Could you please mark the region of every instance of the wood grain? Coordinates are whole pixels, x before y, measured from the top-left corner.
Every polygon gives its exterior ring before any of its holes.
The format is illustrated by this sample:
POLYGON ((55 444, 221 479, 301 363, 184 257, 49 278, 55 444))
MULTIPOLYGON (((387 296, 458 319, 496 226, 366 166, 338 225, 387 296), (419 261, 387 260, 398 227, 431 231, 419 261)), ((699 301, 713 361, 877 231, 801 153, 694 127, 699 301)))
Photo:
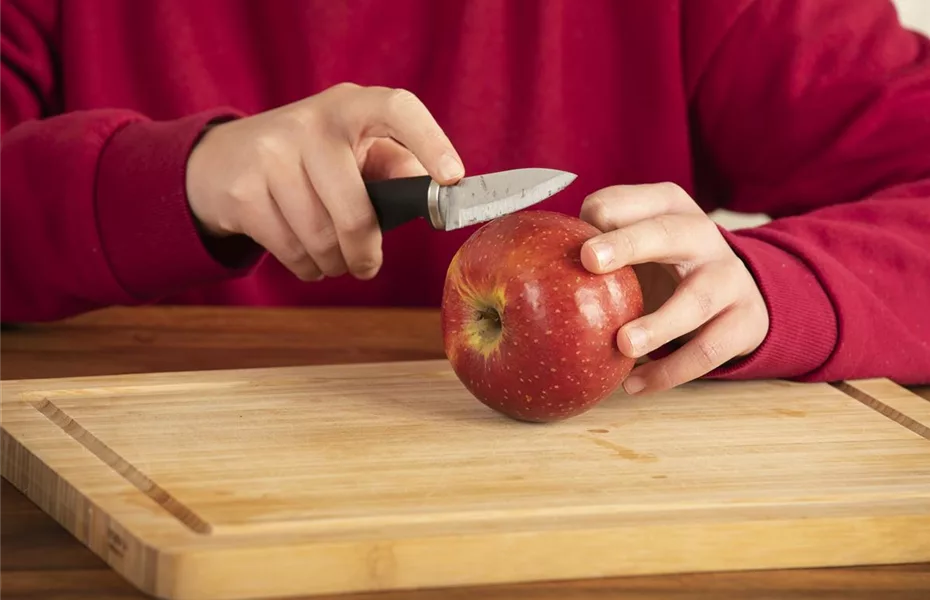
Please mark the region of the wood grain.
MULTIPOLYGON (((200 368, 223 368, 379 360, 434 358, 442 354, 435 332, 435 315, 426 311, 338 311, 321 316, 321 311, 145 309, 109 311, 67 323, 3 332, 3 378, 31 376, 92 375, 200 368), (348 330, 341 343, 364 349, 355 353, 342 350, 341 358, 333 360, 313 342, 316 333, 348 330), (273 337, 279 332, 302 358, 295 358, 275 345, 273 337), (113 360, 102 359, 96 350, 89 356, 66 355, 77 349, 98 349, 113 360), (286 324, 295 317, 302 325, 298 335, 286 324), (365 328, 366 322, 379 324, 376 328, 365 328), (245 342, 246 349, 238 347, 236 339, 245 342)), ((865 597, 918 598, 930 591, 930 569, 925 565, 899 567, 810 570, 618 578, 431 591, 386 593, 371 598, 450 598, 557 597, 686 598, 767 597, 854 598, 865 597)), ((3 597, 143 598, 44 514, 4 482, 2 504, 3 597)))

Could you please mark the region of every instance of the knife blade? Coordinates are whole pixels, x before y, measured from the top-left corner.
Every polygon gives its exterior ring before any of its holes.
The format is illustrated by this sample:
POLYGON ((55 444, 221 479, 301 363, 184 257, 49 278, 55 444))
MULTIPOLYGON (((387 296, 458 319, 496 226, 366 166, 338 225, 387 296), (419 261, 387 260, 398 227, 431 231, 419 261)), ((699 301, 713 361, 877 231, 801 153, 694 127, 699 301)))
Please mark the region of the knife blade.
POLYGON ((453 185, 442 186, 427 175, 367 182, 366 188, 383 232, 418 218, 425 218, 435 230, 449 231, 488 221, 529 207, 563 190, 576 179, 576 175, 566 171, 544 168, 523 168, 465 177, 453 185))

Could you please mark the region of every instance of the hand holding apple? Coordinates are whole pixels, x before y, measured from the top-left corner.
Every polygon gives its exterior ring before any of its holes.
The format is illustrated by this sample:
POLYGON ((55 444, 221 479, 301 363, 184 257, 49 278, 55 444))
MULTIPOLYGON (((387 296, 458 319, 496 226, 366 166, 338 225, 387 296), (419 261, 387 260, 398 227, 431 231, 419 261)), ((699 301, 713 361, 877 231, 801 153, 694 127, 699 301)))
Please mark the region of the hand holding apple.
POLYGON ((592 273, 581 264, 581 248, 586 241, 601 234, 596 227, 577 218, 547 211, 523 211, 489 222, 470 236, 457 252, 448 268, 442 303, 442 326, 446 356, 465 387, 484 404, 519 421, 543 422, 565 419, 586 411, 616 390, 634 366, 634 359, 620 353, 615 341, 621 325, 642 315, 644 299, 632 267, 612 269, 604 274, 592 273))
POLYGON ((734 358, 750 354, 762 343, 768 333, 769 317, 765 302, 750 272, 729 246, 716 225, 683 189, 669 182, 649 185, 615 186, 597 191, 585 200, 579 217, 604 232, 586 242, 581 254, 584 266, 592 272, 604 274, 635 265, 643 287, 647 314, 624 325, 617 336, 617 345, 627 357, 639 358, 676 339, 688 340, 683 346, 664 358, 638 366, 624 382, 624 389, 631 394, 664 390, 702 376, 734 358))

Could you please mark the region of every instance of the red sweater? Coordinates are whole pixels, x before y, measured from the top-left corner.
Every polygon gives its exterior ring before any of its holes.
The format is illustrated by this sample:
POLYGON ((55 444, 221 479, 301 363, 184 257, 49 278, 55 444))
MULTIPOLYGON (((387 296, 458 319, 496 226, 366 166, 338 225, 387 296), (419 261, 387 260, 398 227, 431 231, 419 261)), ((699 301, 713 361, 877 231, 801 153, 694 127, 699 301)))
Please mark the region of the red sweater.
POLYGON ((884 0, 581 0, 348 0, 108 0, 2 0, 2 321, 49 321, 108 305, 152 303, 271 305, 437 305, 448 260, 472 230, 438 234, 419 222, 385 235, 385 265, 375 281, 346 278, 303 284, 270 257, 231 266, 211 258, 199 238, 186 205, 183 166, 202 125, 218 116, 252 114, 310 95, 341 81, 409 88, 424 100, 457 147, 471 173, 530 166, 566 169, 580 175, 573 186, 538 207, 577 214, 583 196, 606 185, 670 180, 682 185, 704 208, 767 213, 776 219, 765 226, 726 234, 755 276, 771 314, 771 332, 755 354, 717 373, 726 377, 782 377, 809 380, 887 376, 907 384, 930 378, 930 42, 900 26, 891 3, 884 0))

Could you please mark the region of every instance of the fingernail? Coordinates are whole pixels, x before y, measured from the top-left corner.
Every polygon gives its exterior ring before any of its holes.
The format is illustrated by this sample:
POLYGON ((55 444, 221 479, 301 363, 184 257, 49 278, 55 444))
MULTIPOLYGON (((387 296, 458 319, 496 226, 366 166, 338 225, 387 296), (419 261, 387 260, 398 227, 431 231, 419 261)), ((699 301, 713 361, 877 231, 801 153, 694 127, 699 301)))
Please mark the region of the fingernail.
POLYGON ((592 249, 598 262, 598 266, 602 269, 607 268, 614 259, 614 252, 613 247, 608 243, 600 242, 592 245, 592 249))
POLYGON ((635 394, 641 391, 645 388, 645 383, 643 379, 637 376, 631 376, 625 380, 623 386, 625 390, 628 394, 635 394))
POLYGON ((647 336, 645 331, 643 328, 634 326, 626 330, 626 336, 634 352, 638 354, 640 353, 647 342, 647 336))
POLYGON ((464 174, 464 167, 458 159, 452 155, 448 154, 444 154, 440 159, 439 164, 439 172, 441 177, 446 180, 456 179, 457 178, 464 174))

